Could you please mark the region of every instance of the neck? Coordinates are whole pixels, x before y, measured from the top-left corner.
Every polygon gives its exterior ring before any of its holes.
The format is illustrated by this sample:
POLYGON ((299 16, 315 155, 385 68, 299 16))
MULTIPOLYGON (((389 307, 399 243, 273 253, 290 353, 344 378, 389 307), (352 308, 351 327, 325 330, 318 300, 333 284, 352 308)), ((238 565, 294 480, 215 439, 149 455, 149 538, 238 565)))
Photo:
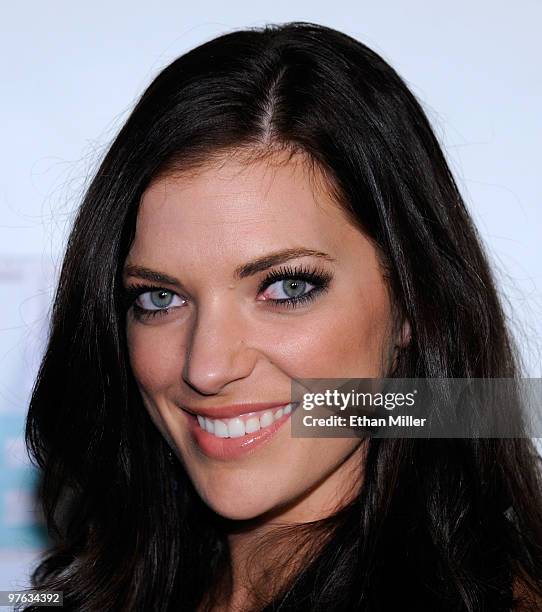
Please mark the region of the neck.
POLYGON ((262 607, 284 588, 319 552, 331 534, 334 523, 332 517, 356 497, 362 484, 360 462, 363 458, 363 445, 350 454, 340 467, 298 498, 257 518, 243 521, 230 521, 227 528, 231 571, 231 593, 224 605, 214 611, 235 612, 262 607))

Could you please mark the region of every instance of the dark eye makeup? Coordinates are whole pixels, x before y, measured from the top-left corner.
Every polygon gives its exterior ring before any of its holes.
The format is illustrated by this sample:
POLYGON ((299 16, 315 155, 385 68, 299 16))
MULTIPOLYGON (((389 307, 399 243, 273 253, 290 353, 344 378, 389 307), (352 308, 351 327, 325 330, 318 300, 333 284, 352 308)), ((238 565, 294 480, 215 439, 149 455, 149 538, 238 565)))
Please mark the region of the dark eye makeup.
MULTIPOLYGON (((315 299, 318 295, 328 290, 333 275, 329 272, 320 268, 316 268, 305 266, 285 266, 270 271, 260 284, 258 290, 258 295, 273 284, 282 281, 300 281, 311 284, 313 288, 301 295, 282 299, 269 298, 263 301, 275 308, 287 308, 292 309, 308 303, 315 299)), ((131 308, 136 320, 145 320, 160 316, 165 316, 173 309, 168 307, 153 309, 142 308, 137 302, 140 296, 148 292, 159 292, 163 295, 168 293, 175 297, 175 292, 161 286, 138 283, 133 283, 124 287, 123 296, 123 305, 126 311, 131 308)))

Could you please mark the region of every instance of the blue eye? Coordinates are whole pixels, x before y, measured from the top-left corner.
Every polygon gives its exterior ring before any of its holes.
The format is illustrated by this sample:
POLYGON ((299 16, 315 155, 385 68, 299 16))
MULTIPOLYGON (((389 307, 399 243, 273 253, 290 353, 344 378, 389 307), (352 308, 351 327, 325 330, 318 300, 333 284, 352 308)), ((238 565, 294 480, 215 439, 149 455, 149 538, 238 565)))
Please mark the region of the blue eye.
POLYGON ((171 309, 176 308, 185 304, 185 300, 172 291, 164 288, 139 285, 132 285, 125 288, 125 308, 132 308, 134 316, 138 319, 148 318, 155 316, 167 315, 171 309))
POLYGON ((304 268, 292 268, 288 266, 286 267, 272 271, 265 279, 260 287, 260 292, 265 291, 266 294, 270 289, 276 285, 277 289, 273 290, 274 296, 265 297, 263 301, 269 302, 275 306, 280 307, 294 308, 303 303, 311 301, 319 294, 327 290, 331 281, 332 277, 331 273, 321 270, 316 270, 304 268))
POLYGON ((148 310, 163 309, 171 306, 176 294, 171 291, 164 289, 159 289, 152 291, 148 291, 139 295, 136 301, 141 308, 148 310))
POLYGON ((271 292, 277 296, 268 299, 276 300, 293 299, 297 299, 305 294, 307 288, 314 287, 311 284, 301 279, 295 278, 287 278, 273 283, 267 287, 265 293, 271 292), (272 288, 276 286, 276 290, 272 288))
MULTIPOLYGON (((328 290, 332 278, 332 274, 323 270, 318 270, 303 268, 292 268, 288 266, 280 269, 271 271, 259 286, 258 294, 264 293, 264 299, 260 300, 277 308, 293 308, 313 300, 320 294, 328 290), (265 295, 269 291, 272 295, 265 295)), ((139 320, 146 319, 157 316, 166 316, 171 310, 186 305, 186 300, 170 290, 160 287, 136 284, 126 287, 124 293, 124 305, 127 310, 131 308, 135 318, 139 320)))

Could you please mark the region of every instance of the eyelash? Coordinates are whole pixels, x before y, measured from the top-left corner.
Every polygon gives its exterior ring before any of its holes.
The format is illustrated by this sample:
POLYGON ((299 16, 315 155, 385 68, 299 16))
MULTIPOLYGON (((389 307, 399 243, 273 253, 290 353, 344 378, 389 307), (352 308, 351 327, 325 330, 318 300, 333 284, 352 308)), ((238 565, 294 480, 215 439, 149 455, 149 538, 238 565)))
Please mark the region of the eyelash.
MULTIPOLYGON (((296 308, 301 304, 310 302, 319 294, 327 291, 332 278, 332 274, 324 270, 316 268, 286 266, 270 272, 259 286, 258 293, 260 293, 273 284, 282 280, 302 280, 315 286, 302 296, 283 299, 270 298, 265 301, 277 307, 296 308)), ((159 286, 153 286, 137 283, 126 287, 124 291, 124 301, 126 310, 132 307, 135 318, 139 320, 144 319, 149 319, 156 316, 164 316, 169 313, 170 307, 155 309, 145 309, 139 306, 135 302, 139 296, 147 292, 162 291, 174 292, 159 286)))
POLYGON ((332 277, 331 273, 317 268, 285 266, 269 272, 260 285, 258 291, 260 293, 276 282, 283 280, 301 280, 314 285, 313 289, 299 297, 283 299, 275 299, 271 298, 266 301, 275 305, 285 306, 288 308, 294 308, 302 303, 306 303, 313 300, 317 295, 327 290, 331 281, 332 277))

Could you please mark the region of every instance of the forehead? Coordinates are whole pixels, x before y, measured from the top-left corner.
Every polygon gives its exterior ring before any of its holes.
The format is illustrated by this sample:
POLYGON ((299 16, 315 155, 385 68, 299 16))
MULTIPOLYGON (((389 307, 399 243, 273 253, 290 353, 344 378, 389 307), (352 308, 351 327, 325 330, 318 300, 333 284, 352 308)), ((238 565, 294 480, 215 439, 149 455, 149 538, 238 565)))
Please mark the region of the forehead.
POLYGON ((261 255, 278 247, 306 246, 337 251, 344 247, 346 238, 358 239, 362 235, 350 223, 342 209, 332 196, 330 187, 323 175, 301 158, 287 159, 266 158, 248 162, 232 157, 200 167, 193 171, 172 174, 156 179, 143 194, 137 220, 136 235, 132 251, 156 255, 157 250, 201 259, 207 253, 227 255, 239 253, 242 258, 261 255))

